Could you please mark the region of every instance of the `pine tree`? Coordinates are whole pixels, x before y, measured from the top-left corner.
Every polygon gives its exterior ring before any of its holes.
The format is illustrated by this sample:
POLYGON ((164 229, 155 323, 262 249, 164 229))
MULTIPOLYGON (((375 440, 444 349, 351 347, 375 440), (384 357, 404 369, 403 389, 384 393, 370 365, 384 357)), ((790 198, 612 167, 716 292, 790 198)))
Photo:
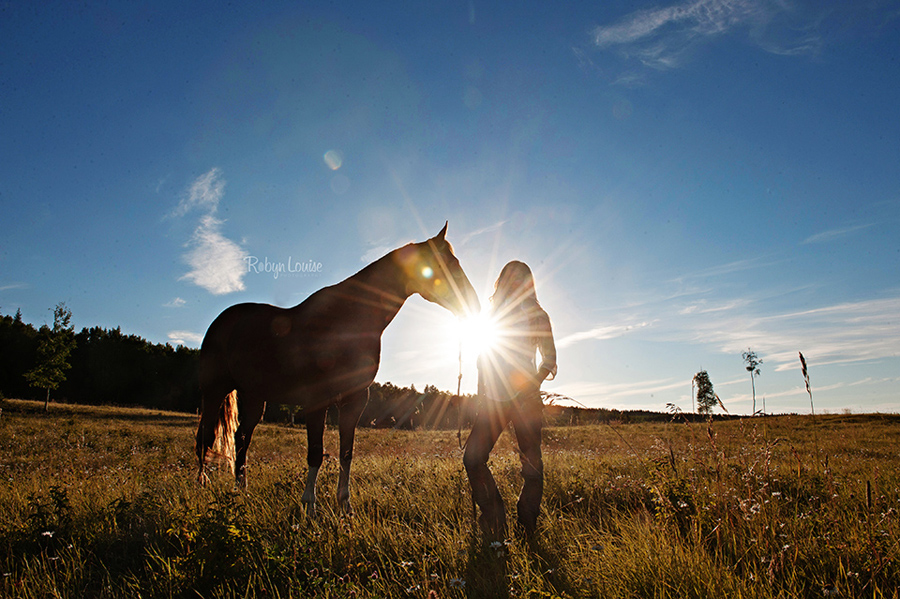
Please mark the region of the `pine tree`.
POLYGON ((39 335, 38 358, 38 364, 31 370, 25 374, 25 379, 32 385, 39 388, 46 389, 45 412, 49 409, 50 394, 51 390, 56 389, 66 378, 66 372, 70 367, 68 357, 75 347, 74 328, 71 323, 72 313, 63 303, 59 303, 54 310, 54 320, 52 330, 45 325, 41 327, 39 335))
POLYGON ((700 414, 711 414, 714 407, 719 401, 715 393, 707 371, 702 370, 695 375, 693 380, 696 386, 697 412, 700 414))

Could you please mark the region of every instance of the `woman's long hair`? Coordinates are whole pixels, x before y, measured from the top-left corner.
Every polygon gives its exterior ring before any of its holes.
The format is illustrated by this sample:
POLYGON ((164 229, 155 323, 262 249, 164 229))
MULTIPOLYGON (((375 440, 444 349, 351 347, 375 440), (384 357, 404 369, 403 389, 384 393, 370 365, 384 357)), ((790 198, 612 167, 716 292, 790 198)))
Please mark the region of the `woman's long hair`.
POLYGON ((529 311, 541 307, 536 296, 534 279, 531 269, 524 263, 520 261, 510 261, 502 269, 494 286, 494 292, 491 297, 492 309, 495 313, 501 310, 520 307, 529 311))

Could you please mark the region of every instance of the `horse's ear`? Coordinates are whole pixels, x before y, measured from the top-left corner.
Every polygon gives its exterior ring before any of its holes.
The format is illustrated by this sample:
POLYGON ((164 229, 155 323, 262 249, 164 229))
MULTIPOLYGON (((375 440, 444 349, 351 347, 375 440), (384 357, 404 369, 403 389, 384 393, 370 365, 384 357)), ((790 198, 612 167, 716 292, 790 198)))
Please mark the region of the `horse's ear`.
POLYGON ((437 235, 435 239, 439 241, 443 241, 445 238, 447 230, 448 225, 448 221, 445 221, 445 225, 437 235))

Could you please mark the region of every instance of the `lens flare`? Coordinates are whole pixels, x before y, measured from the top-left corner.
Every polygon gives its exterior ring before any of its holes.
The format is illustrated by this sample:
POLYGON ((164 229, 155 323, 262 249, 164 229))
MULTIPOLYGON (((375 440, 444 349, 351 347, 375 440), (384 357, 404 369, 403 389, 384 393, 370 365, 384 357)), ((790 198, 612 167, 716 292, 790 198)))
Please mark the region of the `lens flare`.
POLYGON ((424 278, 429 279, 433 276, 433 269, 427 266, 422 269, 421 273, 424 278))
POLYGON ((336 150, 330 150, 325 153, 323 157, 324 161, 328 167, 332 170, 338 170, 342 166, 343 160, 343 156, 340 151, 336 150))
POLYGON ((485 312, 477 313, 458 320, 458 333, 464 356, 475 358, 496 345, 499 335, 499 328, 494 320, 485 312))

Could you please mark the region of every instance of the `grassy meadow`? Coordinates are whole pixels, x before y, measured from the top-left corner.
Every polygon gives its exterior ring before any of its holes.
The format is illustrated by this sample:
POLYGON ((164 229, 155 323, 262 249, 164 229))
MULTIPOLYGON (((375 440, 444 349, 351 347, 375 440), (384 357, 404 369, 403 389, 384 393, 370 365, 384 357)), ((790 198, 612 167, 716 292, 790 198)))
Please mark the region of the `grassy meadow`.
MULTIPOLYGON (((622 424, 546 428, 544 434, 545 496, 539 536, 532 545, 513 536, 506 544, 483 547, 473 527, 472 506, 455 431, 358 430, 351 489, 354 512, 349 518, 335 511, 337 432, 326 432, 326 461, 319 478, 319 519, 309 521, 300 500, 306 473, 304 429, 263 423, 257 430, 250 450, 249 489, 236 492, 229 475, 219 471, 208 488, 198 487, 192 447, 196 418, 171 412, 52 404, 48 414, 39 403, 5 399, 0 406, 0 597, 442 597, 587 597, 680 598, 899 597, 900 580, 900 417, 881 415, 778 416, 704 423, 622 424)), ((509 506, 513 506, 520 483, 518 459, 509 432, 503 434, 490 464, 509 506)))

